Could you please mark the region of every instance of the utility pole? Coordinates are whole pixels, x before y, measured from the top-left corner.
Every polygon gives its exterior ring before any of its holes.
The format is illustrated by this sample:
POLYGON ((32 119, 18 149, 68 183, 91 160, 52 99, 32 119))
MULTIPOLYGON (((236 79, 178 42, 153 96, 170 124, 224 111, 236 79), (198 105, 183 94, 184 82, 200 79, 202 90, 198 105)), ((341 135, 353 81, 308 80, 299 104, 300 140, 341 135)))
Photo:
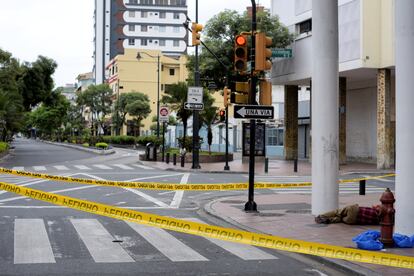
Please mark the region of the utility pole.
MULTIPOLYGON (((193 143, 192 165, 192 169, 199 169, 201 168, 199 162, 199 138, 198 134, 199 130, 199 114, 198 110, 193 110, 193 138, 192 145, 193 143)), ((200 82, 199 64, 198 49, 198 45, 195 45, 195 86, 199 88, 200 82)), ((194 0, 196 1, 195 10, 195 20, 197 24, 198 22, 198 0, 194 0)))
MULTIPOLYGON (((248 198, 248 202, 246 202, 244 211, 248 212, 257 212, 257 205, 254 201, 254 188, 255 166, 255 136, 256 122, 254 119, 250 119, 250 133, 249 166, 249 179, 248 198)), ((254 72, 255 66, 255 55, 256 51, 255 46, 255 35, 257 26, 256 23, 256 5, 255 0, 251 0, 252 4, 252 22, 251 29, 252 27, 251 43, 251 51, 250 55, 251 65, 251 87, 249 97, 249 105, 256 105, 256 85, 257 79, 254 72)))

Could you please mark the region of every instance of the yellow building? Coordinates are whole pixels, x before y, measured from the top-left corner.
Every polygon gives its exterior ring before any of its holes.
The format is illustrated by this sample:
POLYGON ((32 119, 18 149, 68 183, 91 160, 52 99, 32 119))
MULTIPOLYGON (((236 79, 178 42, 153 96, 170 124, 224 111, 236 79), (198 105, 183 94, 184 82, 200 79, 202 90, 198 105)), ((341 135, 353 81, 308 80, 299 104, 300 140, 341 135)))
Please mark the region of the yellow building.
MULTIPOLYGON (((163 55, 161 51, 152 50, 126 49, 124 55, 118 55, 110 61, 106 68, 108 73, 107 76, 107 82, 114 91, 115 99, 122 93, 139 92, 146 94, 150 100, 151 112, 146 119, 142 121, 141 133, 149 134, 150 127, 153 123, 152 118, 157 115, 157 104, 158 84, 159 86, 159 99, 161 99, 167 86, 178 82, 182 82, 186 81, 188 74, 186 66, 187 59, 184 55, 176 58, 163 55), (160 70, 158 71, 158 65, 160 70)), ((126 123, 121 130, 121 134, 132 134, 130 128, 126 123)), ((128 116, 126 121, 131 120, 128 116)))

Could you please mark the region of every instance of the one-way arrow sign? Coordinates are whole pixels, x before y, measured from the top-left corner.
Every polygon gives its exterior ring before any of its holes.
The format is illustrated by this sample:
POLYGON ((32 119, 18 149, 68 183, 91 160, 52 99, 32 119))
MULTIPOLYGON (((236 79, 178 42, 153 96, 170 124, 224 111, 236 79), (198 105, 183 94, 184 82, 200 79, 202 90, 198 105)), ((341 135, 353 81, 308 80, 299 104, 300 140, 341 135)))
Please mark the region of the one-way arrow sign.
POLYGON ((273 119, 274 115, 274 108, 273 106, 269 106, 247 105, 235 105, 234 108, 234 118, 243 119, 273 119))
POLYGON ((190 110, 203 110, 204 108, 204 104, 202 103, 193 103, 185 102, 184 104, 184 108, 190 110))

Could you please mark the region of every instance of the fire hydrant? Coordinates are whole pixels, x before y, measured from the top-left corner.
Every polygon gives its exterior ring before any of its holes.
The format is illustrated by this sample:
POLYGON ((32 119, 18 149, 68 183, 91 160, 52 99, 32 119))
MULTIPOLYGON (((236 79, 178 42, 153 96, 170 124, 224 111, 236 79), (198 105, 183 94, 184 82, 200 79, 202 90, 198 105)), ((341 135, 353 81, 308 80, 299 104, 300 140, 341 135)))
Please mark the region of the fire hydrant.
POLYGON ((393 206, 395 199, 393 194, 389 188, 387 188, 380 198, 382 204, 380 208, 380 216, 381 234, 380 241, 387 247, 391 247, 394 245, 393 238, 393 233, 395 213, 395 210, 393 206))

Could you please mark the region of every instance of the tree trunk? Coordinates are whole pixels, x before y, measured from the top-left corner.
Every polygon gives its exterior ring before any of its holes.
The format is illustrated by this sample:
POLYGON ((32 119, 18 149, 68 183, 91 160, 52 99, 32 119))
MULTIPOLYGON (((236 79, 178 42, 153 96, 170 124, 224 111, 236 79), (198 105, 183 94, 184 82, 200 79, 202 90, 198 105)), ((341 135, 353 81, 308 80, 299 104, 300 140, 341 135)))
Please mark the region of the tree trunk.
POLYGON ((184 132, 183 130, 184 134, 183 139, 182 148, 185 148, 185 145, 187 133, 187 119, 189 118, 184 119, 183 117, 183 126, 184 132))

